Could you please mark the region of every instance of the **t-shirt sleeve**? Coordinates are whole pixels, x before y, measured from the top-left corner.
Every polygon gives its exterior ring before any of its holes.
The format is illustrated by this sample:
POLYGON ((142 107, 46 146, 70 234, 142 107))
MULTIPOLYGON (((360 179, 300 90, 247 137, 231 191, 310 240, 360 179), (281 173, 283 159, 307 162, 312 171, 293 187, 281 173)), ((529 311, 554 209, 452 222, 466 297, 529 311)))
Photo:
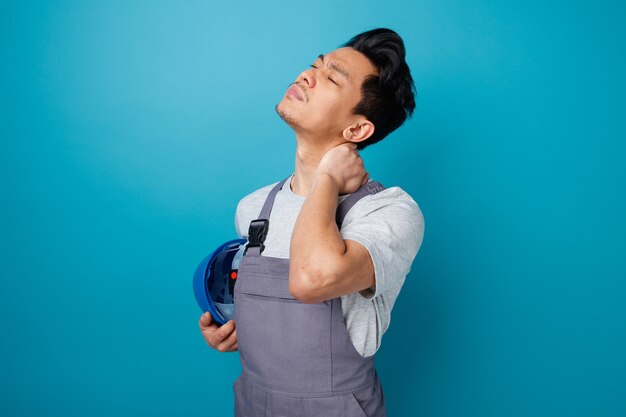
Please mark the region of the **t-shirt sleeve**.
POLYGON ((344 240, 354 240, 363 245, 369 252, 374 266, 375 278, 375 286, 358 292, 365 299, 370 300, 385 292, 395 281, 404 279, 409 272, 414 259, 422 242, 424 230, 424 220, 421 210, 415 202, 409 195, 404 193, 399 197, 389 199, 377 194, 365 197, 354 205, 344 220, 340 233, 344 240), (356 210, 351 221, 346 221, 352 210, 356 210))

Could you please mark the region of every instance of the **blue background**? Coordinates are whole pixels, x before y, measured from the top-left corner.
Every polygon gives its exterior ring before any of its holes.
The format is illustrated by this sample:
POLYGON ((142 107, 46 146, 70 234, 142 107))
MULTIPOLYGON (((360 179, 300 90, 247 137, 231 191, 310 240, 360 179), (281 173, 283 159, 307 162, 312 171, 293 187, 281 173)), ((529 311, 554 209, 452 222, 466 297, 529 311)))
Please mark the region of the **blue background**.
POLYGON ((232 416, 232 383, 240 372, 238 353, 220 353, 206 346, 196 325, 200 314, 190 287, 195 265, 218 244, 235 236, 234 213, 240 197, 287 176, 294 170, 295 136, 273 110, 289 83, 321 53, 330 51, 357 33, 376 27, 390 27, 402 35, 418 93, 414 118, 383 141, 361 152, 370 176, 387 186, 400 185, 419 203, 427 222, 424 242, 394 308, 391 325, 376 358, 390 416, 626 416, 625 126, 625 8, 619 2, 435 1, 281 2, 108 1, 2 2, 0 8, 1 272, 0 414, 4 416, 232 416))

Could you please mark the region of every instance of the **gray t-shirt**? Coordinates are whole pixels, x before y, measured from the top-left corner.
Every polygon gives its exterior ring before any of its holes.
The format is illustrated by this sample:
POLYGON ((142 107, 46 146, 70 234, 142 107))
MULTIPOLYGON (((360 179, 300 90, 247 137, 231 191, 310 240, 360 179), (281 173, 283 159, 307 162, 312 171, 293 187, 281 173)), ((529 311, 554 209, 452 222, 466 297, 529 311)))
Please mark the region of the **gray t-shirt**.
MULTIPOLYGON (((383 335, 389 326, 393 306, 421 244, 424 231, 424 218, 418 205, 404 190, 396 186, 362 198, 346 214, 340 232, 341 238, 357 241, 367 248, 372 258, 375 272, 375 287, 341 296, 343 314, 350 337, 357 351, 364 357, 373 356, 380 346, 383 335)), ((299 212, 306 197, 294 193, 291 188, 293 173, 277 194, 270 216, 270 225, 262 255, 281 258, 289 258, 291 236, 299 212)), ((249 225, 252 220, 258 218, 269 191, 280 181, 276 181, 243 197, 238 204, 235 217, 235 227, 240 237, 247 238, 249 225)), ((349 196, 339 196, 339 203, 349 196)))

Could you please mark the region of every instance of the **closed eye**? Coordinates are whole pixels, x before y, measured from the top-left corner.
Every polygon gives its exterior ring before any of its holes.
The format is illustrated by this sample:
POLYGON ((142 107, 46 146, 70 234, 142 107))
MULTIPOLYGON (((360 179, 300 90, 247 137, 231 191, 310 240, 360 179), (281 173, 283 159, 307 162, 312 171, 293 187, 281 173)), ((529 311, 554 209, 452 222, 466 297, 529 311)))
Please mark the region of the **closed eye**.
MULTIPOLYGON (((329 80, 338 86, 340 85, 336 82, 330 77, 328 77, 329 80)), ((311 64, 310 67, 318 69, 317 68, 317 67, 311 64)))

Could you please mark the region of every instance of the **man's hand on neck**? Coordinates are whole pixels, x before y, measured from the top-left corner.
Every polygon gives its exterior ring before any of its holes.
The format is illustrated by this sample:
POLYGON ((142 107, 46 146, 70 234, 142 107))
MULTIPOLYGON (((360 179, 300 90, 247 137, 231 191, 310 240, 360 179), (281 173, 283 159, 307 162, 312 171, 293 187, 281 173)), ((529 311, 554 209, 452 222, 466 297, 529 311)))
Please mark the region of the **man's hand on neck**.
POLYGON ((348 194, 357 190, 361 185, 366 183, 369 178, 355 144, 351 142, 342 142, 321 150, 314 150, 309 148, 304 144, 299 144, 296 152, 295 173, 291 182, 291 189, 296 195, 307 196, 316 176, 320 174, 330 175, 338 185, 339 189, 338 195, 348 194))
POLYGON ((345 244, 340 234, 335 219, 338 203, 338 195, 352 193, 368 181, 368 175, 356 150, 356 145, 349 143, 334 147, 323 156, 314 172, 312 182, 298 216, 292 233, 290 245, 290 269, 289 284, 291 293, 306 294, 313 294, 316 288, 325 288, 336 278, 331 274, 332 268, 346 252, 345 244))

